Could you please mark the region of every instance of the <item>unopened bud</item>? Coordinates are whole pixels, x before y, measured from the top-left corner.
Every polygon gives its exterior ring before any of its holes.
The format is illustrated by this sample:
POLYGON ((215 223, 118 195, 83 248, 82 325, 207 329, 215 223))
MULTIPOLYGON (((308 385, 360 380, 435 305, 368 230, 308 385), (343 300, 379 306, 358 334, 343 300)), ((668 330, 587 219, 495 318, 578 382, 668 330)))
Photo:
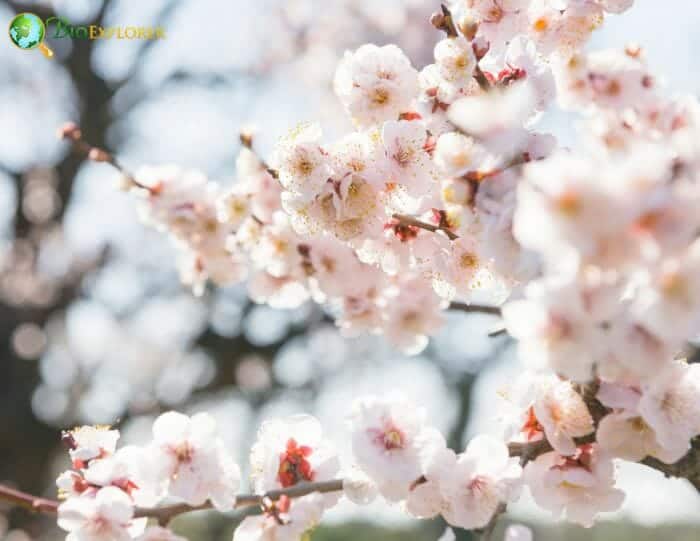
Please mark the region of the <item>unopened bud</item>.
POLYGON ((436 12, 432 14, 430 18, 430 22, 435 28, 439 29, 443 29, 445 22, 445 17, 442 13, 438 12, 436 12))
POLYGON ((627 56, 634 58, 639 58, 642 53, 642 49, 640 45, 636 43, 629 43, 625 48, 625 52, 627 56))
POLYGON ((475 54, 477 60, 481 60, 488 53, 490 49, 490 42, 484 40, 481 38, 478 40, 474 40, 472 43, 472 47, 475 54))
POLYGON ((246 148, 251 149, 253 144, 253 133, 248 131, 241 131, 240 136, 239 134, 240 141, 242 146, 246 148))
POLYGON ((97 162, 107 162, 111 161, 111 155, 103 149, 95 148, 91 148, 88 154, 88 159, 97 162))
POLYGON ((473 17, 467 16, 463 16, 460 20, 457 26, 459 30, 465 37, 468 41, 472 41, 475 37, 479 27, 478 23, 473 17))
POLYGON ((72 450, 76 449, 77 444, 73 435, 71 431, 63 431, 61 434, 61 442, 67 449, 72 450))
POLYGON ((81 130, 75 123, 71 122, 67 122, 60 127, 57 134, 60 139, 69 139, 75 141, 79 140, 82 136, 81 130))
POLYGON ((132 178, 126 175, 121 175, 118 180, 116 186, 118 190, 126 192, 131 190, 131 189, 136 187, 137 185, 132 178))

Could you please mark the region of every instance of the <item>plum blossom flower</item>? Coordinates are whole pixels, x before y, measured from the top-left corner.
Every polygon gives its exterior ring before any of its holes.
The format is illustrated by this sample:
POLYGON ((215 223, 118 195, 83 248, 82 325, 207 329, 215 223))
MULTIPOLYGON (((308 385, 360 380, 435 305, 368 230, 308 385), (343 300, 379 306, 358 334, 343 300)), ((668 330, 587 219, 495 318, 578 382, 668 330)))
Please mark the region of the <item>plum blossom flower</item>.
POLYGON ((441 77, 447 81, 460 85, 464 85, 468 83, 472 77, 477 61, 471 43, 461 36, 457 36, 443 39, 436 44, 434 51, 435 62, 438 67, 441 77))
POLYGON ((470 137, 458 132, 451 131, 443 134, 439 137, 435 148, 434 161, 444 174, 451 176, 458 177, 463 175, 469 171, 477 170, 479 166, 486 156, 484 149, 470 137))
POLYGON ((532 86, 535 102, 535 109, 539 112, 544 111, 551 103, 556 95, 556 88, 555 79, 550 66, 537 52, 535 44, 524 36, 520 36, 509 43, 505 56, 505 62, 506 68, 498 75, 502 83, 504 79, 516 81, 525 77, 532 86))
POLYGON ((448 300, 452 300, 456 297, 469 300, 474 291, 479 289, 487 279, 490 262, 484 254, 477 237, 466 234, 457 239, 447 242, 444 237, 440 237, 440 251, 436 251, 432 264, 432 271, 433 286, 438 295, 448 300))
POLYGON ((586 436, 594 431, 593 420, 583 399, 570 382, 561 380, 554 375, 545 379, 539 384, 536 397, 532 408, 537 421, 542 427, 547 440, 560 455, 573 455, 576 451, 574 438, 586 436))
POLYGON ((546 160, 528 163, 525 169, 526 181, 520 184, 518 190, 518 205, 515 212, 513 228, 516 239, 525 247, 543 254, 546 261, 563 261, 565 256, 576 262, 581 259, 599 264, 619 265, 626 260, 629 249, 625 249, 625 225, 630 216, 629 208, 617 184, 608 180, 595 161, 557 152, 546 160))
MULTIPOLYGON (((298 415, 283 419, 267 420, 259 430, 256 442, 251 451, 251 478, 255 491, 261 494, 271 490, 288 488, 301 483, 325 481, 334 479, 340 468, 339 460, 333 444, 323 438, 321 426, 318 420, 308 415, 298 415)), ((324 496, 325 507, 329 507, 337 503, 337 495, 329 494, 324 496)))
POLYGON ((507 43, 517 34, 524 30, 526 22, 524 12, 530 0, 476 0, 457 4, 468 6, 463 14, 478 23, 477 38, 481 38, 490 45, 490 49, 495 56, 501 54, 507 43))
POLYGON ((304 251, 308 250, 307 265, 307 271, 310 275, 311 280, 317 287, 315 299, 322 302, 329 298, 336 298, 362 290, 365 280, 357 280, 358 276, 371 272, 357 257, 351 248, 334 237, 324 236, 299 246, 304 251))
POLYGON ((85 425, 63 433, 62 439, 68 447, 70 456, 75 468, 82 468, 91 460, 108 456, 115 452, 118 439, 120 435, 118 430, 113 430, 107 426, 95 426, 85 425))
POLYGON ((200 505, 209 499, 219 511, 225 511, 233 508, 240 483, 240 470, 225 450, 223 442, 217 435, 215 421, 209 414, 201 413, 191 417, 175 412, 166 412, 156 419, 153 426, 153 441, 148 447, 149 461, 153 469, 153 474, 167 495, 192 505, 200 505))
POLYGON ((658 336, 666 340, 679 342, 700 331, 700 287, 697 278, 700 267, 700 241, 694 241, 685 252, 678 257, 668 258, 662 261, 657 268, 643 274, 644 286, 639 289, 632 310, 638 320, 658 336))
MULTIPOLYGON (((135 504, 142 507, 152 507, 157 504, 160 496, 159 487, 151 472, 150 457, 145 447, 135 446, 127 446, 119 449, 112 455, 99 460, 94 460, 82 473, 82 481, 87 488, 88 492, 97 490, 101 487, 115 486, 129 494, 135 504)), ((74 480, 74 486, 80 489, 81 483, 74 480)))
POLYGON ((601 512, 613 511, 619 508, 624 499, 624 492, 614 487, 614 466, 610 457, 603 454, 596 445, 585 445, 578 448, 577 453, 566 458, 553 451, 541 455, 525 467, 524 478, 537 504, 553 513, 557 517, 565 513, 568 520, 586 527, 592 526, 597 515, 601 512))
POLYGON ((414 354, 423 350, 428 345, 428 336, 434 333, 443 323, 443 314, 444 302, 433 290, 429 283, 419 277, 400 277, 401 281, 400 286, 387 295, 386 301, 388 305, 385 313, 384 331, 387 337, 396 347, 409 354, 414 354))
POLYGON ((323 507, 322 495, 316 493, 292 500, 288 497, 283 497, 267 506, 264 513, 258 516, 248 517, 243 520, 234 532, 233 541, 300 541, 305 533, 319 523, 323 512, 323 507))
POLYGON ((464 453, 454 456, 452 461, 446 460, 438 466, 441 472, 437 475, 439 490, 446 504, 442 512, 446 521, 451 525, 467 529, 483 528, 491 519, 501 503, 505 503, 517 497, 522 470, 517 457, 510 457, 507 446, 501 441, 481 434, 470 441, 464 453))
POLYGON ((407 111, 418 92, 418 74, 402 51, 394 45, 388 45, 381 47, 371 44, 362 46, 354 52, 347 52, 337 69, 334 82, 335 92, 347 111, 358 125, 367 126, 389 120, 396 120, 401 112, 407 111))
POLYGON ((319 142, 322 134, 320 126, 316 124, 301 124, 289 133, 279 144, 272 162, 277 169, 280 183, 287 190, 308 199, 318 193, 330 174, 328 159, 319 142))
POLYGON ((593 317, 586 313, 582 295, 576 282, 557 281, 553 282, 532 282, 527 286, 525 299, 511 301, 502 306, 503 317, 508 331, 519 340, 518 347, 519 355, 527 365, 536 370, 549 368, 576 381, 584 382, 590 379, 595 359, 595 351, 603 339, 593 317))
POLYGON ((426 415, 424 410, 417 408, 404 398, 398 395, 383 397, 370 397, 359 399, 354 403, 351 419, 351 431, 353 455, 356 463, 377 485, 381 495, 391 501, 398 501, 406 497, 412 484, 423 475, 424 453, 436 446, 444 445, 444 439, 437 431, 426 425, 426 415))
POLYGON ((670 453, 658 443, 655 432, 638 414, 623 411, 618 413, 611 413, 605 416, 599 423, 596 434, 596 439, 602 449, 616 457, 635 462, 640 461, 647 456, 651 456, 668 463, 673 463, 680 459, 688 449, 684 446, 680 446, 680 452, 670 453))
POLYGON ((469 529, 478 528, 487 524, 500 505, 515 498, 519 492, 519 481, 522 471, 518 459, 509 457, 508 449, 504 443, 489 436, 478 436, 469 443, 465 452, 458 455, 443 445, 430 444, 424 451, 424 475, 412 485, 405 505, 408 512, 417 517, 429 518, 441 513, 449 524, 469 529))
POLYGON ((650 380, 643 386, 638 408, 642 419, 654 431, 657 442, 664 448, 666 460, 679 459, 689 450, 691 439, 700 434, 700 401, 698 397, 700 390, 700 365, 687 363, 683 361, 675 361, 663 372, 650 380))
POLYGON ((60 505, 58 509, 58 526, 69 533, 65 538, 69 541, 103 541, 107 539, 114 541, 127 541, 132 539, 132 535, 140 533, 136 524, 132 524, 134 509, 133 503, 127 494, 118 488, 114 487, 106 487, 98 491, 94 496, 87 496, 70 498, 60 505))
POLYGON ((310 294, 304 283, 300 282, 295 276, 274 276, 264 271, 260 271, 253 274, 248 281, 248 292, 252 301, 261 304, 266 304, 274 308, 295 308, 299 306, 309 299, 310 294))
POLYGON ((384 123, 382 130, 382 140, 387 160, 387 182, 398 184, 404 187, 410 195, 417 197, 424 195, 435 185, 434 173, 429 155, 425 148, 427 137, 427 132, 424 124, 418 121, 390 121, 384 123))
POLYGON ((479 139, 491 152, 497 155, 508 156, 514 149, 523 146, 527 140, 527 131, 523 128, 536 111, 535 89, 532 82, 525 79, 507 87, 484 94, 464 97, 454 102, 448 110, 448 119, 461 131, 479 139))
POLYGON ((214 186, 208 183, 207 177, 199 171, 191 169, 183 169, 175 165, 166 165, 162 166, 147 166, 139 168, 133 175, 139 184, 134 190, 142 199, 140 210, 142 218, 145 222, 170 232, 179 239, 187 239, 210 227, 205 216, 211 198, 214 194, 214 186))
POLYGON ((596 398, 607 407, 612 408, 612 412, 599 421, 595 438, 601 449, 612 456, 632 461, 639 461, 647 456, 651 456, 668 463, 674 463, 684 455, 688 447, 682 442, 674 445, 673 449, 664 449, 657 440, 655 431, 647 423, 639 412, 639 404, 641 396, 641 389, 619 384, 613 384, 602 382, 596 398))

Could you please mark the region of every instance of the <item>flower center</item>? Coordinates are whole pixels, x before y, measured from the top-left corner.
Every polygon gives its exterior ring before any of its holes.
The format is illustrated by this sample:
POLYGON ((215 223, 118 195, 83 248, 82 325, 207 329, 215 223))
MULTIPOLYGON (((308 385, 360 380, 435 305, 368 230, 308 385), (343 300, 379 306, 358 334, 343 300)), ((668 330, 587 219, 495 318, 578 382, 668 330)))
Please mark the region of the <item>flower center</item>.
POLYGON ((474 254, 470 253, 464 253, 460 258, 460 267, 463 269, 470 269, 475 268, 478 264, 478 258, 474 254))
POLYGON ((388 102, 390 97, 389 93, 386 89, 382 88, 378 88, 373 91, 371 97, 371 101, 376 105, 383 105, 388 102))
POLYGON ((188 442, 184 442, 179 445, 172 450, 174 454, 179 463, 186 463, 191 461, 193 457, 194 453, 194 449, 190 446, 188 442))
POLYGON ((534 412, 534 407, 531 406, 527 412, 527 416, 526 420, 521 429, 521 431, 527 439, 527 441, 531 441, 539 436, 543 435, 544 430, 542 426, 539 422, 534 412))
POLYGON ((307 446, 299 446, 294 438, 290 438, 287 443, 285 452, 280 454, 278 474, 278 479, 283 488, 287 488, 303 481, 312 481, 314 476, 311 465, 307 459, 313 452, 312 448, 307 446))
POLYGON ((544 337, 547 342, 551 344, 555 344, 569 337, 572 332, 571 324, 563 317, 555 314, 551 314, 547 323, 544 334, 544 337))
POLYGON ((539 17, 538 19, 534 21, 533 25, 533 29, 537 32, 543 32, 547 30, 549 26, 549 23, 546 17, 539 17))
POLYGON ((554 202, 556 207, 560 212, 562 214, 568 217, 573 217, 578 215, 582 209, 582 203, 578 194, 572 190, 568 190, 557 197, 554 202))
POLYGON ((403 431, 397 427, 390 421, 384 421, 384 429, 370 429, 369 431, 373 438, 374 443, 388 451, 399 449, 403 449, 406 445, 406 437, 403 431))
POLYGON ((475 492, 481 492, 486 486, 488 481, 485 477, 481 476, 475 476, 469 483, 467 487, 470 491, 475 492))
POLYGON ((400 167, 407 167, 411 162, 414 156, 414 152, 413 149, 400 147, 397 151, 393 156, 393 159, 397 162, 400 167))
POLYGON ((307 176, 311 174, 314 169, 314 165, 308 158, 304 157, 300 157, 295 163, 293 168, 298 175, 303 176, 307 176))

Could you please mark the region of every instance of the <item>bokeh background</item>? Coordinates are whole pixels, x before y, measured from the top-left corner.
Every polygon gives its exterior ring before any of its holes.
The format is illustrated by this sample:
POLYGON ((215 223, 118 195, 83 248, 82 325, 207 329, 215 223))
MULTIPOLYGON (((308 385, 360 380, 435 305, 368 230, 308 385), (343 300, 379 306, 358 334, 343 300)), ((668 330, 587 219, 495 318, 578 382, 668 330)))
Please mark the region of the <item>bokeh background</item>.
MULTIPOLYGON (((344 50, 367 42, 400 44, 418 67, 427 64, 439 34, 426 22, 437 0, 66 0, 27 2, 0 0, 0 27, 17 12, 32 11, 44 18, 57 14, 76 24, 163 26, 168 38, 161 41, 77 41, 48 39, 56 58, 46 61, 38 51, 21 51, 0 36, 0 480, 35 493, 54 496, 53 479, 68 463, 59 443, 60 429, 87 423, 115 424, 128 442, 147 440, 152 419, 164 410, 209 411, 218 419, 224 439, 243 464, 259 423, 268 417, 306 411, 318 416, 343 453, 347 453, 343 427, 350 400, 360 394, 398 388, 422 403, 453 446, 460 447, 475 431, 495 431, 494 408, 497 390, 519 369, 508 337, 487 338, 496 321, 484 315, 449 314, 446 327, 419 357, 405 358, 379 337, 343 340, 324 311, 311 304, 288 312, 249 304, 243 288, 211 289, 197 299, 179 284, 171 247, 163 237, 139 224, 132 200, 114 188, 115 175, 107 166, 85 162, 55 138, 56 129, 66 120, 78 121, 88 141, 113 150, 128 167, 169 162, 199 168, 224 184, 235 182, 234 165, 240 128, 257 125, 256 146, 267 155, 277 138, 301 120, 318 120, 330 138, 349 126, 331 91, 334 66, 344 50)), ((630 491, 623 509, 589 531, 557 524, 525 498, 501 522, 521 521, 533 527, 538 541, 646 540, 693 541, 700 539, 700 497, 682 481, 664 480, 658 472, 629 464, 620 469, 620 483, 630 491)), ((623 17, 611 17, 589 47, 621 47, 632 40, 645 46, 651 66, 678 92, 697 92, 700 87, 700 2, 639 0, 623 17)), ((347 504, 331 512, 313 540, 436 540, 445 524, 407 520, 396 508, 374 504, 369 512, 347 504)), ((48 519, 0 506, 0 541, 63 539, 62 533, 48 519)), ((229 540, 236 518, 199 514, 178 519, 176 529, 193 540, 229 540)), ((575 144, 575 123, 557 111, 543 119, 543 128, 558 134, 565 144, 575 144)))

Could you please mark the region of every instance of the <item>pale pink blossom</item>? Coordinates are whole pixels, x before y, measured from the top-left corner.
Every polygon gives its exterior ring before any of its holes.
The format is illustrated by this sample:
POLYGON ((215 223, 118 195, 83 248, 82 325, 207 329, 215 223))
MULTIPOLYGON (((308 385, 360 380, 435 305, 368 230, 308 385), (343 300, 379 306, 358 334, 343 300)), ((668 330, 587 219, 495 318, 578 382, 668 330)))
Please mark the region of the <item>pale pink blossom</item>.
POLYGON ((118 430, 113 430, 107 426, 93 426, 87 425, 74 428, 74 429, 63 433, 63 439, 66 443, 69 449, 69 454, 73 462, 75 467, 79 468, 83 467, 91 460, 108 456, 115 452, 118 439, 120 435, 118 430))
POLYGON ((445 439, 426 424, 426 415, 424 410, 417 408, 401 396, 394 395, 382 398, 368 397, 354 402, 351 420, 351 431, 353 455, 358 466, 377 484, 380 494, 390 501, 396 501, 406 498, 412 484, 423 474, 424 452, 445 439))
POLYGON ((191 417, 175 412, 168 412, 157 418, 153 426, 153 441, 148 448, 149 460, 153 468, 153 474, 158 480, 166 495, 192 505, 201 505, 209 499, 217 509, 223 511, 233 509, 240 482, 240 470, 225 450, 223 442, 217 435, 216 424, 212 417, 204 412, 191 417))
MULTIPOLYGON (((297 415, 282 419, 269 420, 263 423, 258 433, 256 442, 251 451, 251 479, 255 491, 261 494, 271 490, 287 488, 303 483, 326 481, 334 479, 339 471, 340 465, 337 453, 333 445, 323 437, 321 425, 316 418, 306 415, 297 415)), ((324 496, 325 508, 334 505, 338 499, 336 495, 329 494, 324 496)))
POLYGON ((435 62, 438 67, 441 78, 454 84, 463 85, 467 84, 472 78, 477 62, 471 43, 461 36, 444 38, 436 44, 434 51, 435 62))
POLYGON ((317 194, 327 179, 330 173, 328 157, 320 146, 321 130, 317 124, 301 124, 290 132, 278 145, 272 162, 278 173, 280 182, 284 188, 306 199, 310 198, 317 194))
POLYGON ((70 498, 61 504, 58 509, 58 526, 68 532, 67 541, 127 541, 132 539, 132 534, 139 534, 138 529, 132 522, 134 511, 133 503, 126 493, 115 487, 107 487, 100 490, 93 496, 76 497, 70 498))
POLYGON ((594 431, 593 420, 583 399, 570 382, 561 380, 554 375, 539 382, 533 406, 533 410, 537 420, 541 425, 547 440, 560 455, 573 455, 576 451, 575 438, 586 436, 594 431))
POLYGON ((524 471, 524 479, 529 487, 535 501, 538 505, 552 512, 555 517, 565 514, 567 520, 587 527, 592 526, 599 513, 618 510, 624 499, 624 493, 615 487, 614 466, 610 457, 603 454, 597 446, 593 445, 580 446, 575 456, 564 457, 554 452, 545 453, 528 463, 524 471))
POLYGON ((464 453, 457 455, 444 455, 441 463, 435 465, 437 485, 444 501, 442 515, 449 524, 466 529, 474 529, 484 527, 491 519, 501 504, 513 500, 517 495, 522 471, 517 457, 510 457, 506 445, 501 441, 481 434, 470 441, 464 453))
POLYGON ((409 110, 412 102, 418 92, 418 78, 417 73, 404 53, 394 45, 388 45, 381 47, 368 43, 353 52, 346 52, 336 72, 334 83, 335 92, 349 114, 357 124, 367 126, 389 120, 396 120, 401 113, 409 110))
POLYGON ((233 541, 301 541, 305 532, 314 528, 320 521, 323 511, 323 504, 322 495, 316 493, 292 500, 285 497, 281 498, 272 504, 262 515, 245 518, 234 531, 233 541))
POLYGON ((576 283, 561 281, 552 282, 532 282, 526 289, 526 299, 509 301, 502 307, 503 317, 509 332, 519 340, 518 351, 522 360, 533 369, 540 370, 547 368, 576 381, 586 381, 590 379, 596 358, 596 350, 600 345, 602 338, 602 332, 585 309, 584 300, 576 283))

